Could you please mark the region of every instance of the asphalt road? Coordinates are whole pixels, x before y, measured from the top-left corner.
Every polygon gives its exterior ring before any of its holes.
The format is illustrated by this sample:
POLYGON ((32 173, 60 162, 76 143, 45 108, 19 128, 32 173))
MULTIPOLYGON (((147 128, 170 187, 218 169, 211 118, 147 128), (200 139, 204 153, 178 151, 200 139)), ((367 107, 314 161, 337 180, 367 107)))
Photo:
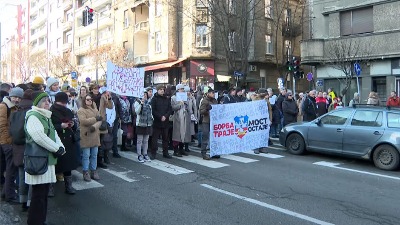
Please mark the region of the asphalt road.
POLYGON ((108 171, 99 169, 101 181, 88 183, 82 181, 81 171, 74 171, 75 187, 81 190, 74 196, 69 196, 63 193, 63 183, 56 183, 56 197, 49 200, 48 220, 49 224, 66 225, 83 225, 94 224, 99 225, 182 224, 186 225, 195 224, 269 224, 273 225, 282 224, 294 225, 313 224, 373 225, 400 224, 400 190, 400 171, 389 172, 377 169, 369 162, 316 154, 301 156, 290 155, 277 145, 269 149, 270 153, 257 155, 244 153, 236 154, 209 161, 201 160, 198 148, 192 147, 191 157, 167 159, 158 156, 158 160, 143 164, 137 163, 135 153, 125 153, 122 159, 113 159, 108 171))

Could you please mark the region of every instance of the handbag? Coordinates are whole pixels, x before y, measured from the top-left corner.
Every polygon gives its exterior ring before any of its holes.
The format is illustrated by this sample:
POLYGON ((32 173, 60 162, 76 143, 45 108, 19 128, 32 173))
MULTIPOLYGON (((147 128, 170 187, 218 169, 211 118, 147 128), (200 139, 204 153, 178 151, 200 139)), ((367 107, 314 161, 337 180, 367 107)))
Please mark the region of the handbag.
POLYGON ((108 128, 108 123, 106 121, 102 121, 102 123, 99 128, 100 131, 106 131, 108 128))
MULTIPOLYGON (((49 151, 36 143, 32 140, 31 141, 26 143, 25 145, 24 160, 24 171, 31 175, 42 175, 46 173, 48 169, 48 161, 49 151)), ((50 120, 48 120, 49 128, 47 134, 48 137, 50 133, 50 120)))

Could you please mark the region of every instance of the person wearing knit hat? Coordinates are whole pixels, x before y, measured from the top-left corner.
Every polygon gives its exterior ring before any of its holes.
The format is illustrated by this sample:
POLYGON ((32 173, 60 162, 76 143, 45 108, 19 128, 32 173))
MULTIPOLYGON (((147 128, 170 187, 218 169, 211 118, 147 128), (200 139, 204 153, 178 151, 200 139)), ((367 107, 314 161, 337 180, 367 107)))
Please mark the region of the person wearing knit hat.
POLYGON ((53 102, 54 104, 55 96, 59 91, 60 93, 59 82, 56 78, 51 77, 47 79, 47 83, 46 90, 45 90, 48 94, 50 98, 52 104, 53 102))
POLYGON ((56 94, 55 97, 55 102, 58 102, 63 104, 67 104, 69 100, 68 97, 68 95, 64 92, 60 92, 56 94))
POLYGON ((45 92, 39 91, 34 92, 32 94, 33 106, 37 106, 41 104, 38 103, 43 103, 43 101, 49 100, 49 97, 47 93, 45 92))
POLYGON ((176 90, 179 91, 180 89, 184 89, 184 85, 183 84, 180 84, 176 85, 176 90))
POLYGON ((166 89, 165 85, 160 84, 156 86, 156 90, 159 91, 160 89, 164 89, 165 90, 166 89))
POLYGON ((14 88, 12 88, 9 94, 9 97, 18 97, 16 98, 22 99, 23 97, 24 92, 22 88, 18 87, 14 88))
POLYGON ((32 84, 36 84, 43 85, 45 84, 45 82, 43 78, 39 76, 38 76, 34 77, 34 79, 32 80, 32 84))

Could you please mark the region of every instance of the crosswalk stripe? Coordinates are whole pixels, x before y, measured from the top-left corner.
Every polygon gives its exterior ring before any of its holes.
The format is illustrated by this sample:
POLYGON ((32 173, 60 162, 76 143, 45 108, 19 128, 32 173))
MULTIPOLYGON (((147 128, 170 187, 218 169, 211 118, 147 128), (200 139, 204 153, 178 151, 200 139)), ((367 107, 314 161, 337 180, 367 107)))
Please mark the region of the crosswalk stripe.
MULTIPOLYGON (((227 166, 230 166, 227 164, 210 160, 204 160, 203 158, 194 156, 192 155, 188 155, 190 156, 177 157, 173 157, 187 162, 189 162, 203 166, 211 168, 219 168, 227 166)), ((170 151, 170 153, 173 153, 173 151, 170 151)))
POLYGON ((72 186, 77 190, 82 190, 96 188, 104 187, 105 186, 96 181, 92 180, 89 182, 84 181, 81 173, 75 170, 74 169, 71 173, 74 178, 74 183, 73 181, 72 186))
POLYGON ((111 169, 102 169, 102 170, 107 172, 124 180, 128 182, 132 182, 137 181, 137 180, 129 178, 127 175, 128 173, 132 172, 131 170, 122 172, 115 171, 111 169))
POLYGON ((250 163, 260 161, 258 160, 252 159, 239 156, 233 155, 221 155, 221 159, 222 158, 235 161, 245 163, 250 163))
MULTIPOLYGON (((143 165, 151 167, 168 173, 175 175, 190 173, 194 172, 194 171, 186 169, 182 167, 177 166, 158 160, 152 160, 151 162, 147 162, 143 163, 143 165)), ((132 161, 137 162, 137 158, 135 153, 121 152, 118 153, 123 157, 132 161)))
POLYGON ((258 156, 268 158, 275 159, 284 157, 285 156, 270 153, 264 154, 265 153, 255 154, 254 151, 245 151, 247 152, 242 152, 246 154, 258 156))

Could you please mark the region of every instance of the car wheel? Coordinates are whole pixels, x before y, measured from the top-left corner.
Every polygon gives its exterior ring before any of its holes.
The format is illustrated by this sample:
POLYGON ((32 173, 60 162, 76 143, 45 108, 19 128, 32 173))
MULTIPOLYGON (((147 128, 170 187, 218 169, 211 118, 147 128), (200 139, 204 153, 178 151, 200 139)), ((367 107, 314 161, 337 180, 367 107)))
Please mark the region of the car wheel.
POLYGON ((398 168, 400 160, 399 157, 399 152, 393 147, 389 145, 382 145, 378 147, 377 147, 373 154, 373 161, 376 167, 377 167, 384 170, 394 170, 398 168))
POLYGON ((290 134, 286 141, 287 150, 292 154, 299 155, 304 154, 305 150, 305 145, 304 140, 301 135, 300 135, 296 133, 292 133, 294 134, 290 134))

